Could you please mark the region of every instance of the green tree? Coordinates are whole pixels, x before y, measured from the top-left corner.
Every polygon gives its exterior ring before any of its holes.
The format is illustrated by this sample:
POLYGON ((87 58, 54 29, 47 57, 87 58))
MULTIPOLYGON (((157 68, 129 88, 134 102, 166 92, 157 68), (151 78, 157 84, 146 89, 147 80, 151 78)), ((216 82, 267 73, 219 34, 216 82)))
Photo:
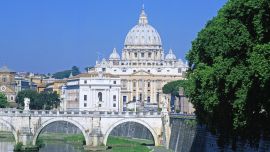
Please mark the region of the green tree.
POLYGON ((73 66, 71 70, 73 76, 75 76, 81 73, 78 67, 77 66, 73 66))
POLYGON ((185 90, 195 107, 197 117, 200 122, 205 124, 213 131, 218 131, 223 136, 228 136, 233 137, 240 136, 254 142, 254 139, 258 139, 260 135, 269 136, 270 132, 270 35, 270 0, 229 0, 225 6, 219 11, 218 15, 208 22, 205 28, 199 32, 197 37, 192 43, 192 48, 187 55, 189 62, 190 69, 188 73, 188 81, 185 90))
POLYGON ((0 92, 0 108, 4 108, 8 107, 8 103, 7 98, 4 94, 0 92))
POLYGON ((30 100, 30 109, 34 109, 37 110, 42 109, 42 103, 38 102, 37 101, 38 96, 38 92, 37 92, 33 90, 23 90, 21 91, 17 94, 16 101, 17 104, 19 109, 23 109, 24 105, 24 98, 29 98, 30 100))
POLYGON ((33 90, 22 90, 24 91, 20 91, 17 96, 16 101, 18 105, 18 108, 23 109, 24 105, 24 98, 30 98, 30 109, 37 110, 44 109, 48 110, 59 107, 60 102, 59 95, 55 92, 43 92, 39 93, 33 90))
POLYGON ((56 108, 60 105, 60 101, 59 96, 56 92, 41 92, 38 96, 38 97, 37 101, 38 99, 40 103, 44 103, 42 104, 43 108, 44 109, 49 110, 55 108, 56 108))
POLYGON ((178 81, 173 81, 168 83, 164 85, 162 89, 163 93, 168 94, 170 94, 174 96, 179 96, 179 91, 180 87, 181 87, 185 86, 186 80, 176 80, 178 81))
POLYGON ((76 66, 74 66, 70 69, 72 70, 66 70, 54 73, 52 76, 53 78, 60 79, 69 78, 70 74, 72 73, 73 76, 75 76, 81 73, 78 67, 76 66))

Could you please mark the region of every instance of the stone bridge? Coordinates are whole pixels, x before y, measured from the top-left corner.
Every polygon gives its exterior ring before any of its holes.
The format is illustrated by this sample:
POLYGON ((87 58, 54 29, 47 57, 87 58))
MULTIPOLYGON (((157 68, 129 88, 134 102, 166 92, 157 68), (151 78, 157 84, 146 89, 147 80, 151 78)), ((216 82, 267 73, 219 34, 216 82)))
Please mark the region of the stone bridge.
POLYGON ((63 121, 68 122, 78 127, 81 131, 84 136, 86 142, 86 146, 95 147, 95 146, 106 145, 108 137, 113 129, 120 124, 127 122, 135 122, 140 124, 146 127, 151 133, 153 137, 155 146, 161 145, 161 143, 164 143, 164 137, 170 137, 169 121, 169 117, 168 113, 148 112, 101 112, 97 111, 93 112, 87 111, 35 111, 31 110, 27 111, 17 110, 3 110, 3 108, 0 112, 0 122, 10 129, 15 137, 16 143, 21 142, 25 145, 35 145, 39 135, 44 127, 54 122, 63 121))

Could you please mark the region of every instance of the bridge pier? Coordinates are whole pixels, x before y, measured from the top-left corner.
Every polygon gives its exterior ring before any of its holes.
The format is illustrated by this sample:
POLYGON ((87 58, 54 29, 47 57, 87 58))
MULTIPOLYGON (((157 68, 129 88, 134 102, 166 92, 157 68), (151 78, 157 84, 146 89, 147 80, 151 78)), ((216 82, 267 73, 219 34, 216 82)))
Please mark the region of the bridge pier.
POLYGON ((32 145, 33 136, 31 132, 27 132, 23 131, 19 133, 18 138, 18 142, 21 142, 24 146, 31 145, 32 145))

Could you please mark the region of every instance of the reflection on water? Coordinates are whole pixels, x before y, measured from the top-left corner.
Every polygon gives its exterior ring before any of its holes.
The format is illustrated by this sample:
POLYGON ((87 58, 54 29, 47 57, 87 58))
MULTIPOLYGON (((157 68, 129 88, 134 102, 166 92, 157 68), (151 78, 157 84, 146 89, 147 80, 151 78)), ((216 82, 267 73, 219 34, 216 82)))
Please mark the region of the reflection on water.
POLYGON ((0 151, 3 152, 13 152, 13 150, 15 142, 9 141, 5 141, 5 139, 0 139, 0 151))
POLYGON ((81 152, 83 151, 83 147, 78 145, 75 145, 67 143, 61 141, 53 142, 49 142, 45 140, 44 143, 45 144, 44 147, 43 147, 38 151, 43 152, 81 152))
MULTIPOLYGON (((63 142, 50 142, 44 141, 45 145, 38 151, 41 152, 83 152, 83 148, 82 146, 78 146, 63 142)), ((14 149, 15 142, 9 141, 5 141, 5 139, 0 139, 0 152, 13 152, 13 147, 14 149)))

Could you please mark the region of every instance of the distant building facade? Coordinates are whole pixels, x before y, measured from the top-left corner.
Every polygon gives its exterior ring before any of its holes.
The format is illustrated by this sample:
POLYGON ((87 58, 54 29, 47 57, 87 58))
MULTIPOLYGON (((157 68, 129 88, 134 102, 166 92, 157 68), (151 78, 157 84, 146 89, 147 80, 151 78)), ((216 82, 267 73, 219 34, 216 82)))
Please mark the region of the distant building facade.
POLYGON ((21 77, 15 76, 16 85, 15 89, 16 93, 17 93, 24 90, 37 90, 37 84, 36 84, 33 82, 21 77))
POLYGON ((4 93, 7 98, 7 99, 11 106, 16 106, 15 102, 16 94, 16 86, 15 75, 16 73, 8 68, 9 67, 3 66, 4 67, 0 68, 0 92, 4 93))
POLYGON ((93 111, 120 111, 123 107, 120 101, 120 93, 121 91, 120 78, 111 75, 106 73, 100 72, 92 72, 88 73, 80 74, 74 77, 70 78, 67 82, 65 86, 63 86, 62 94, 61 98, 62 98, 61 108, 64 110, 77 110, 84 111, 82 110, 93 111))
POLYGON ((43 91, 54 92, 55 92, 59 95, 61 95, 62 87, 66 84, 67 80, 66 79, 62 80, 56 80, 47 84, 46 85, 46 89, 45 87, 43 91))

